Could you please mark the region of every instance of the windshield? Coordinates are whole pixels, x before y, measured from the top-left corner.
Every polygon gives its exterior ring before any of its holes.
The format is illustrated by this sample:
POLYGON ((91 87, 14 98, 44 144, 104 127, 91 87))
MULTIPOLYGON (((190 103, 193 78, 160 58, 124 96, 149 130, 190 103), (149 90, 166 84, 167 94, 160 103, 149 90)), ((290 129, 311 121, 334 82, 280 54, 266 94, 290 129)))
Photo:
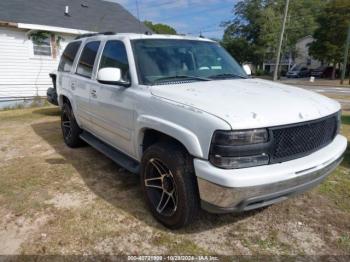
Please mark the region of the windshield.
POLYGON ((191 40, 163 39, 143 39, 132 41, 133 49, 140 83, 147 85, 163 84, 168 82, 199 81, 209 81, 214 79, 247 78, 246 74, 240 65, 218 44, 214 42, 191 40))
POLYGON ((302 67, 302 65, 300 64, 296 64, 289 70, 292 71, 299 71, 302 67))

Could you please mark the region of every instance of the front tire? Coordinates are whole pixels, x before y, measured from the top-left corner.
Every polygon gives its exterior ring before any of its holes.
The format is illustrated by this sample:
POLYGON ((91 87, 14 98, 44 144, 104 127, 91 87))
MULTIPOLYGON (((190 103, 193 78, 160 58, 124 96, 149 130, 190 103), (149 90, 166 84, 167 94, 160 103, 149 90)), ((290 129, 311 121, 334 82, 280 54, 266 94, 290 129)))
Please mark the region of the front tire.
POLYGON ((66 103, 62 106, 61 115, 61 127, 64 140, 66 145, 72 148, 76 148, 82 144, 82 142, 79 137, 82 131, 78 125, 75 119, 71 106, 67 103, 66 103))
POLYGON ((198 189, 193 169, 192 159, 186 151, 179 145, 171 143, 158 143, 149 147, 145 152, 142 160, 141 173, 141 184, 145 199, 154 217, 165 226, 172 229, 180 228, 193 222, 198 215, 199 207, 199 196, 198 189))

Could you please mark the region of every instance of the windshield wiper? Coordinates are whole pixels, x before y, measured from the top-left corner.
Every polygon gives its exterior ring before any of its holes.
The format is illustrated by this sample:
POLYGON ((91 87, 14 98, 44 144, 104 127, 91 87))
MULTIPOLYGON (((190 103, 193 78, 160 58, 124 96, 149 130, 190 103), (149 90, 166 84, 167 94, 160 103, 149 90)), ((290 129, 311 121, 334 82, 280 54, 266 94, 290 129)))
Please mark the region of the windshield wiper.
POLYGON ((242 75, 230 73, 226 73, 224 74, 219 74, 210 76, 209 78, 214 79, 222 79, 237 78, 247 79, 247 77, 242 75))
POLYGON ((205 81, 209 81, 213 80, 208 78, 195 76, 183 75, 175 75, 177 76, 173 76, 163 77, 159 78, 153 81, 153 83, 161 82, 165 81, 163 82, 174 80, 192 80, 205 81))

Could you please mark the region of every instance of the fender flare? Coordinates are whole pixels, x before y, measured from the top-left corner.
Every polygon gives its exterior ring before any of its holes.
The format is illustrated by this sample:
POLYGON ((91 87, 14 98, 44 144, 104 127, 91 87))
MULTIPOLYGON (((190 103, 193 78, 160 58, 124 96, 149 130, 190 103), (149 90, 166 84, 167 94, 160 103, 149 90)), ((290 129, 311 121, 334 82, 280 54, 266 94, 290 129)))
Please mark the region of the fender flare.
POLYGON ((167 120, 155 117, 154 116, 142 115, 137 118, 136 135, 136 152, 138 156, 138 159, 141 159, 143 154, 141 145, 144 137, 145 130, 151 129, 165 134, 179 141, 187 150, 191 155, 196 157, 203 158, 203 151, 198 138, 192 131, 188 129, 167 120))

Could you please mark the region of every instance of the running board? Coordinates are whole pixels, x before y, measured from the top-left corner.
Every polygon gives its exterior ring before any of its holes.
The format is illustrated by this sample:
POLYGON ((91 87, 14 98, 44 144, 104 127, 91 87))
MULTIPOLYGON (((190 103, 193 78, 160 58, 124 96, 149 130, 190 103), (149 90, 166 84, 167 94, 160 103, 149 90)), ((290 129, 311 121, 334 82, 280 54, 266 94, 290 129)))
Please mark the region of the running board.
POLYGON ((105 155, 119 165, 132 173, 137 174, 139 173, 139 168, 140 166, 138 162, 120 151, 105 143, 93 135, 85 131, 84 131, 80 134, 80 138, 91 146, 105 155))

